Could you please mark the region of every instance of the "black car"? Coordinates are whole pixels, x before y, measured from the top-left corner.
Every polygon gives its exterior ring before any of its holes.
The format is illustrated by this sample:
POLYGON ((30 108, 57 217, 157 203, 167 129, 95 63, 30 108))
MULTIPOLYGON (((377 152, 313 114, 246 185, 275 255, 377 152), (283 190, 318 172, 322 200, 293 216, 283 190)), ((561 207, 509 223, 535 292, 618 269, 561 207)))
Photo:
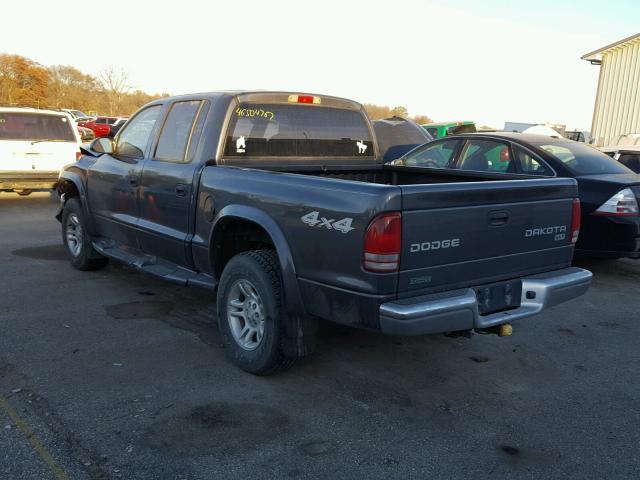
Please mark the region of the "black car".
POLYGON ((513 178, 554 177, 571 177, 578 181, 582 211, 580 236, 577 245, 577 252, 586 255, 614 258, 627 257, 640 258, 640 219, 638 205, 640 193, 640 177, 631 170, 593 147, 566 139, 519 133, 493 132, 452 136, 428 143, 409 152, 392 164, 408 167, 427 167, 435 169, 459 170, 461 175, 470 172, 486 172, 488 178, 495 178, 496 174, 513 178))

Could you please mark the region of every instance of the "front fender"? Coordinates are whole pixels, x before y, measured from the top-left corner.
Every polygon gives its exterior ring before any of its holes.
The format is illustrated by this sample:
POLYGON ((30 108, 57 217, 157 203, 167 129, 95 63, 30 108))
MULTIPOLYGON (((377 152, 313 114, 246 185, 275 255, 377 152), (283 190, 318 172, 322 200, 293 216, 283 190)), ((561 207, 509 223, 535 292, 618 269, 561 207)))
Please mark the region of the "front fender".
POLYGON ((59 210, 55 217, 60 221, 65 202, 72 197, 68 194, 75 189, 80 200, 84 216, 89 226, 89 230, 93 232, 93 224, 89 210, 87 193, 85 183, 83 178, 79 173, 69 170, 62 170, 60 174, 56 189, 61 198, 61 202, 59 210), (63 200, 62 194, 65 195, 63 200))
MULTIPOLYGON (((284 300, 288 312, 292 314, 306 314, 302 300, 293 259, 287 240, 279 225, 265 212, 255 207, 240 205, 228 205, 219 211, 214 219, 208 245, 214 245, 216 241, 216 236, 220 233, 222 221, 231 218, 253 222, 265 230, 270 237, 275 247, 279 259, 282 275, 284 291, 284 300)), ((213 272, 216 266, 212 265, 213 272)))

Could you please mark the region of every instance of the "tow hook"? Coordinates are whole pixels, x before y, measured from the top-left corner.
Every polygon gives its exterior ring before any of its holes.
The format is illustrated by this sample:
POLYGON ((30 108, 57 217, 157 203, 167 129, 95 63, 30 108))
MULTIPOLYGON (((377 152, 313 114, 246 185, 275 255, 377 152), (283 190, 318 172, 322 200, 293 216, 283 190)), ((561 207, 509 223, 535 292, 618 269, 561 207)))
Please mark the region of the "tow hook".
POLYGON ((511 336, 513 332, 513 328, 511 324, 507 323, 499 325, 483 329, 475 329, 475 332, 481 334, 495 334, 501 337, 511 336))

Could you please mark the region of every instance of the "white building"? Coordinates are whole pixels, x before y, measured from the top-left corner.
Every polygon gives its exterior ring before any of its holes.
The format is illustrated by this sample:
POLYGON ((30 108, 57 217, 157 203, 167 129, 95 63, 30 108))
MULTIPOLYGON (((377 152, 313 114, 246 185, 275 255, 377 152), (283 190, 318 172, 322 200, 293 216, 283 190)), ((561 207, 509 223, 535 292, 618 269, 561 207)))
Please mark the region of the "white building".
POLYGON ((591 135, 595 144, 601 146, 609 144, 613 138, 623 134, 640 132, 640 33, 588 53, 580 58, 600 67, 600 72, 591 130, 591 135))

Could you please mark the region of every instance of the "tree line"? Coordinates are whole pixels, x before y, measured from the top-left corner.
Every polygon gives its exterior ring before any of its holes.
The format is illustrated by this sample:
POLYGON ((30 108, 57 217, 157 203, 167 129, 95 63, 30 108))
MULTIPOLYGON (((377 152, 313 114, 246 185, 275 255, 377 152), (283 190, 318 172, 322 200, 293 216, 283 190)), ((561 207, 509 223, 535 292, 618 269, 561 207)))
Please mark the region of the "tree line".
POLYGON ((364 108, 371 119, 374 120, 388 118, 396 116, 396 117, 409 118, 420 124, 431 123, 432 119, 427 116, 422 114, 411 117, 407 109, 402 106, 390 107, 371 104, 364 104, 364 108))
POLYGON ((18 55, 0 54, 0 104, 26 106, 38 108, 66 108, 111 115, 129 115, 148 102, 169 94, 159 94, 151 95, 129 85, 126 71, 108 67, 95 76, 84 73, 72 66, 64 65, 44 66, 30 59, 18 55))
MULTIPOLYGON (((0 104, 27 106, 39 108, 66 108, 111 115, 127 116, 133 113, 145 103, 169 94, 149 94, 129 85, 127 74, 124 70, 118 70, 112 66, 108 67, 95 76, 84 73, 72 66, 66 65, 44 66, 26 57, 9 54, 0 54, 0 104)), ((389 118, 395 116, 412 119, 419 123, 428 123, 432 120, 424 114, 410 117, 406 108, 401 106, 394 107, 366 104, 364 106, 371 119, 389 118)))

